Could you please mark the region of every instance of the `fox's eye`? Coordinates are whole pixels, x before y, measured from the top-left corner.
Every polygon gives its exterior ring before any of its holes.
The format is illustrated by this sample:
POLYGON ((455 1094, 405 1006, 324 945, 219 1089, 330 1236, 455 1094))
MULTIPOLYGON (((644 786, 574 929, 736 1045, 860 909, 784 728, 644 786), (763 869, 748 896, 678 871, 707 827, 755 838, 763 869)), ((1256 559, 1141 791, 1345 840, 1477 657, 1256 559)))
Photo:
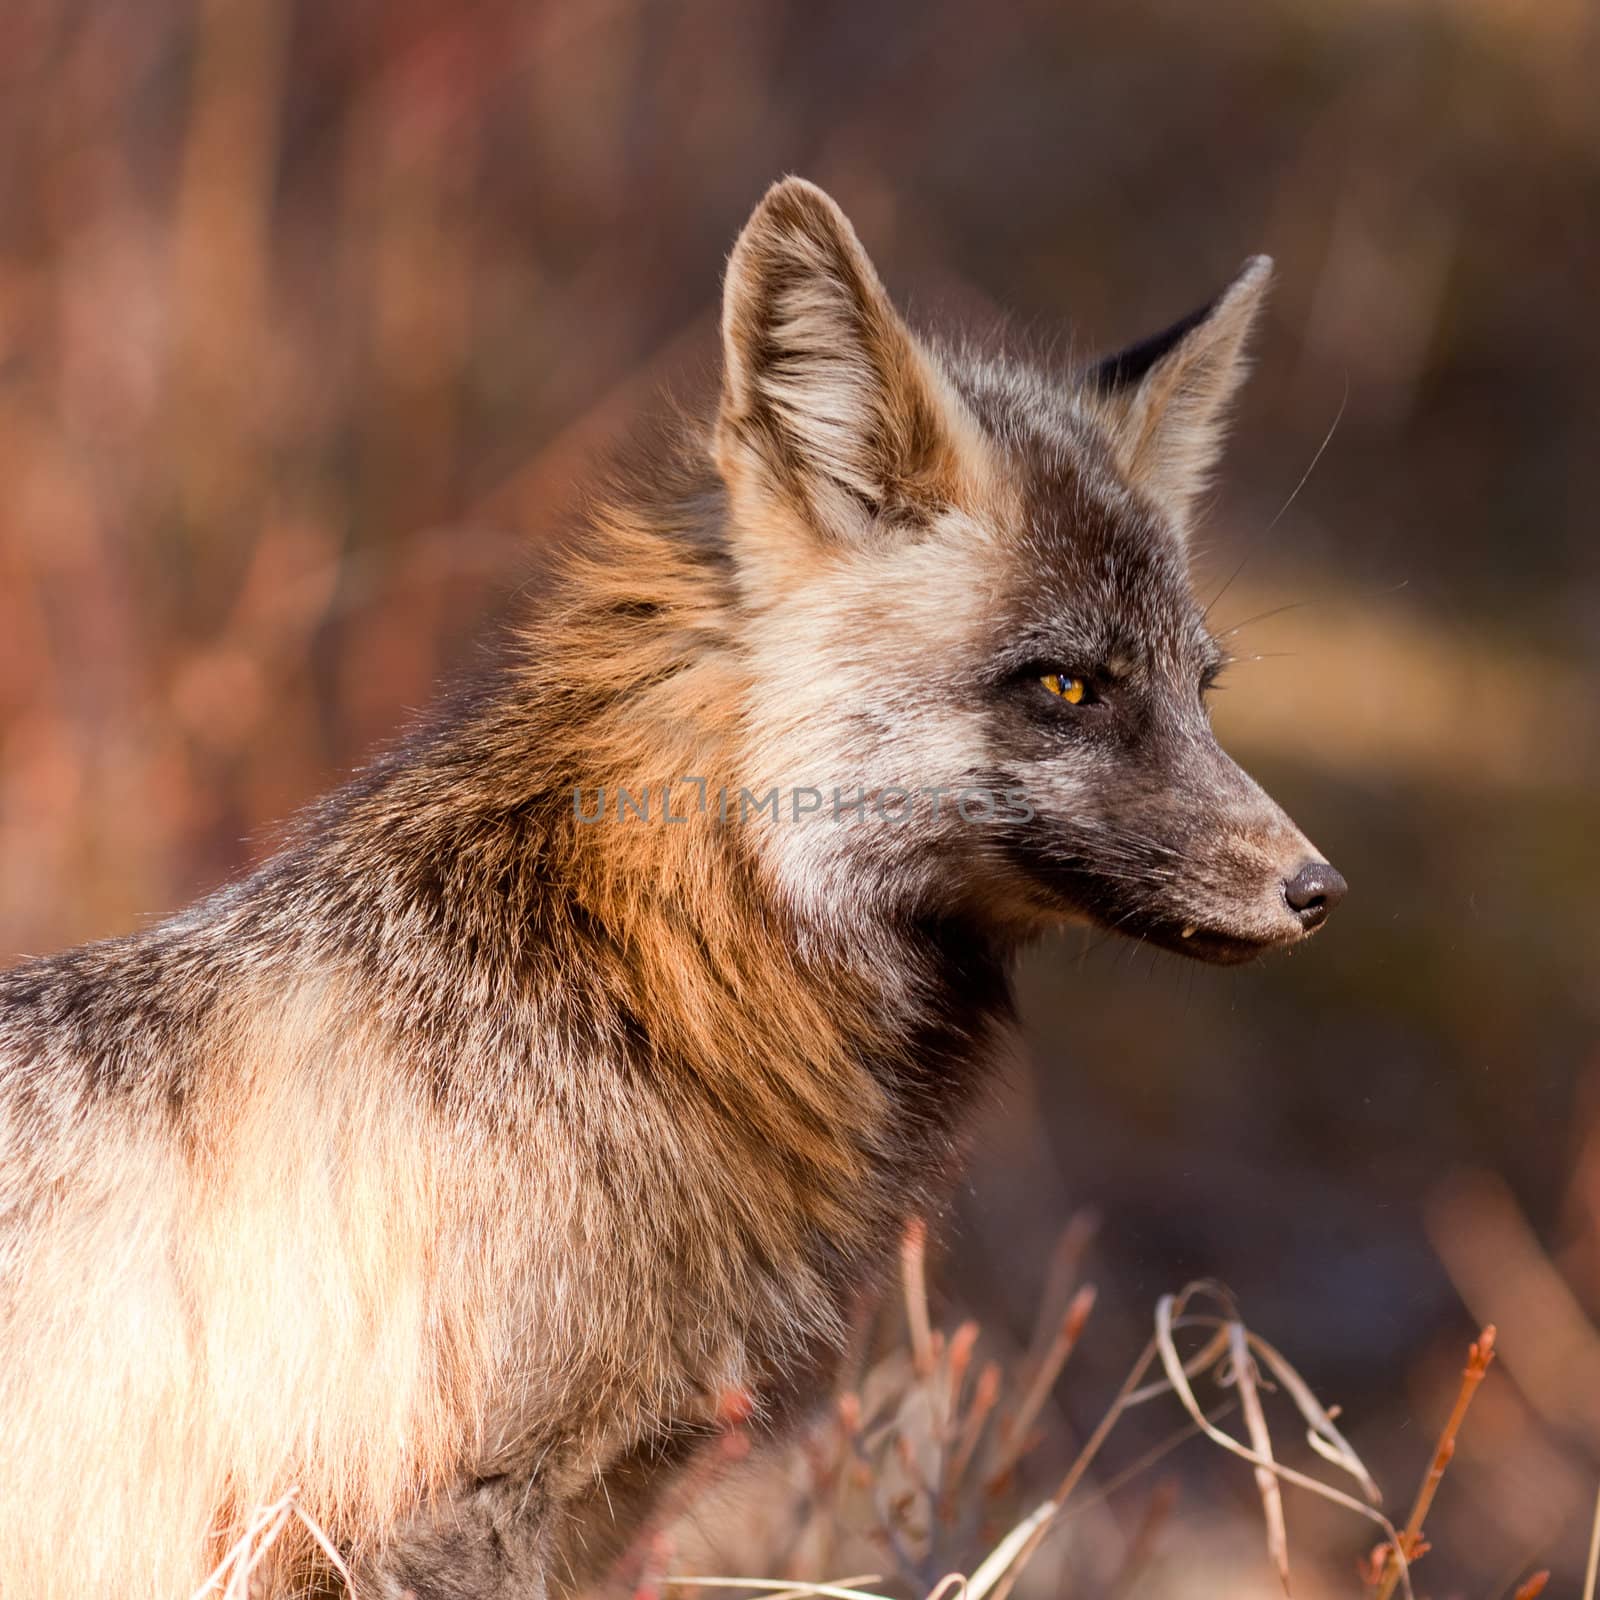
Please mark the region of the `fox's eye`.
POLYGON ((1061 673, 1049 673, 1042 676, 1040 681, 1048 691, 1070 704, 1077 705, 1085 700, 1087 693, 1087 685, 1083 679, 1073 675, 1061 673))

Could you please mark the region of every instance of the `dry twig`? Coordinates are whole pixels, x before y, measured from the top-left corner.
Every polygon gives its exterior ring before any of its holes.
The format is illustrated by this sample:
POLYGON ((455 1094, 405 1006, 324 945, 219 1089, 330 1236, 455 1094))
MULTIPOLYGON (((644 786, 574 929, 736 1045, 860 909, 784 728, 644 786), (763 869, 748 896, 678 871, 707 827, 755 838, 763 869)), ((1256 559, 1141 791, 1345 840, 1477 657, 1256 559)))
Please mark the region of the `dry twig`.
POLYGON ((1389 1600, 1399 1576, 1402 1562, 1413 1562, 1425 1549, 1422 1533, 1423 1525, 1445 1471, 1454 1454, 1458 1433, 1473 1398, 1494 1358, 1495 1327, 1490 1323, 1471 1345, 1455 1402, 1445 1424, 1404 1529, 1384 1565, 1374 1600, 1389 1600))

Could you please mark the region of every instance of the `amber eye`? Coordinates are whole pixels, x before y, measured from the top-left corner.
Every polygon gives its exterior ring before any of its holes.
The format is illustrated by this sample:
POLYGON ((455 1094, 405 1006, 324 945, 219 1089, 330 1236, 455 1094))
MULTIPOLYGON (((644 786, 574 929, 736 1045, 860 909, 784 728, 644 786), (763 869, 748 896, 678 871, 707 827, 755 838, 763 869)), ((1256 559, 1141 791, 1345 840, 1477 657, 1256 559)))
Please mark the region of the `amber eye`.
POLYGON ((1083 679, 1079 677, 1062 673, 1050 673, 1042 676, 1040 681, 1048 691, 1070 704, 1076 705, 1082 703, 1086 697, 1087 687, 1083 679))

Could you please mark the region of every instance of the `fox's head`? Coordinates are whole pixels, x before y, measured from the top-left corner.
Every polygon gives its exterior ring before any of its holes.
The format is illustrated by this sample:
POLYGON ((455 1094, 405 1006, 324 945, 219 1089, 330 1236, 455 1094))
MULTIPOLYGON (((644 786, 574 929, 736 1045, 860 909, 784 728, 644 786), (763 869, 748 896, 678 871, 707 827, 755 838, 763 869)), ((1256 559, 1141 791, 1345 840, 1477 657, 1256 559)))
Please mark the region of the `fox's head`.
POLYGON ((820 914, 847 916, 869 899, 978 916, 1011 933, 1076 916, 1206 960, 1232 961, 1307 938, 1344 894, 1345 882, 1274 802, 1216 744, 1205 698, 1224 656, 1191 592, 1185 551, 1194 509, 1219 452, 1225 414, 1244 373, 1243 345, 1270 275, 1266 258, 1253 259, 1220 298, 1170 329, 1066 383, 979 351, 947 349, 914 335, 895 311, 846 217, 823 191, 791 178, 767 193, 736 243, 727 272, 723 315, 724 375, 714 452, 729 498, 729 541, 752 689, 741 714, 753 791, 778 788, 782 815, 762 819, 762 852, 789 892, 820 914))

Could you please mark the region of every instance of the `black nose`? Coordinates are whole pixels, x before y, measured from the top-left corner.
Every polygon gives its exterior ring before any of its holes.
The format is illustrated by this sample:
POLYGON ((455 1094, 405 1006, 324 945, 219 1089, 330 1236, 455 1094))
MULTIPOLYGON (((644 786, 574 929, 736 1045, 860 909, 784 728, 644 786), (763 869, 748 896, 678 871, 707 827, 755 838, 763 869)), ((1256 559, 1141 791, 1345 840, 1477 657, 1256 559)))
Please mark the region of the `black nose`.
POLYGON ((1314 862, 1303 867, 1283 884, 1285 899, 1307 930, 1320 925, 1345 896, 1348 886, 1341 874, 1327 862, 1314 862))

